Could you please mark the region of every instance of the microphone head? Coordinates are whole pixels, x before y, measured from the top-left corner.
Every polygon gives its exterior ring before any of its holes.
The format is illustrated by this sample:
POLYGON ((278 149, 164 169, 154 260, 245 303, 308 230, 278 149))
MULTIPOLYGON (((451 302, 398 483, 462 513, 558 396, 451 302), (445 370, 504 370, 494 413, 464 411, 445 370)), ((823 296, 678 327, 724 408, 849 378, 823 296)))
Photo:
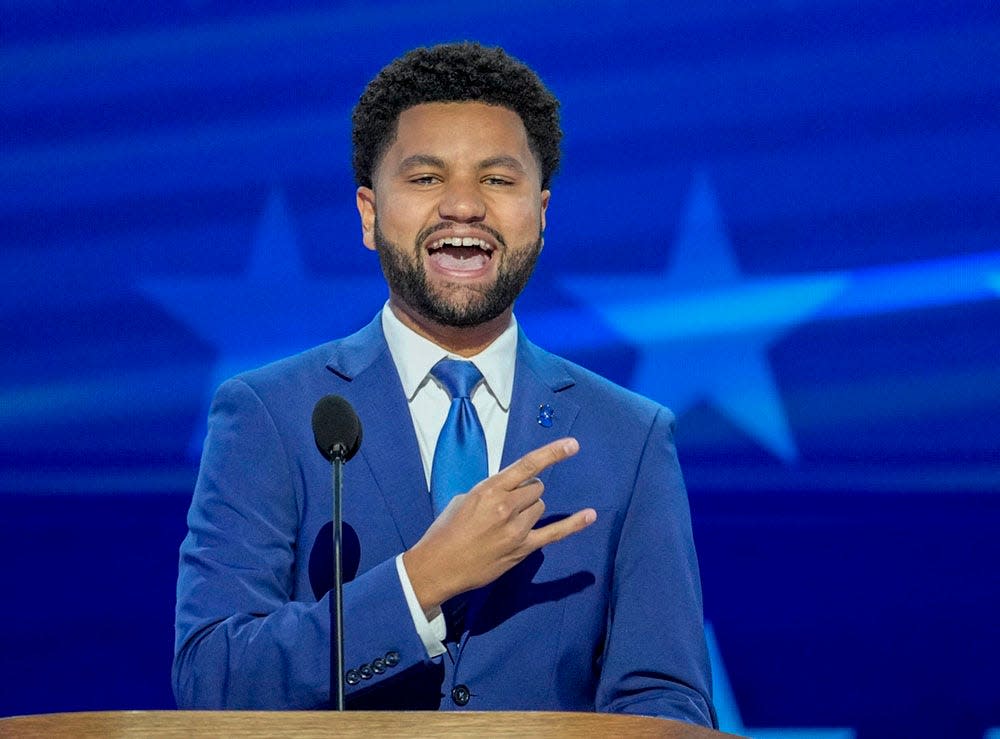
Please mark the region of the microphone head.
POLYGON ((334 395, 326 395, 315 404, 312 416, 312 426, 316 445, 325 458, 331 461, 338 458, 345 462, 351 459, 359 449, 362 438, 362 430, 360 420, 350 403, 342 397, 334 395))

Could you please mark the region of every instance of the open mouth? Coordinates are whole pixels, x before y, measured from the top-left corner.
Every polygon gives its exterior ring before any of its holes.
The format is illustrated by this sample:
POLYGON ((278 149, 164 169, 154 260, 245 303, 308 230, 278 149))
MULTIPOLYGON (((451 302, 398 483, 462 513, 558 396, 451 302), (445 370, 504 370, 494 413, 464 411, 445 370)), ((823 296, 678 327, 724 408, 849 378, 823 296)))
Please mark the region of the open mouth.
POLYGON ((466 237, 447 237, 436 240, 428 244, 427 249, 431 263, 439 269, 446 272, 471 274, 484 270, 490 263, 494 249, 492 245, 480 238, 464 236, 466 237))

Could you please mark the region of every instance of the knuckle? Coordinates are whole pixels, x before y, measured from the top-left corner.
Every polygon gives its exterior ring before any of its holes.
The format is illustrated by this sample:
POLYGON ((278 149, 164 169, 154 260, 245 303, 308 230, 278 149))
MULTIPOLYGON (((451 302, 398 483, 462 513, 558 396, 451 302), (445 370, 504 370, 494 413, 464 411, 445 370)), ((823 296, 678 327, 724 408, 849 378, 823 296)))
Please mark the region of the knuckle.
POLYGON ((479 494, 485 494, 494 489, 498 485, 494 477, 487 477, 474 485, 469 492, 475 492, 479 494))
POLYGON ((528 478, 535 475, 537 470, 541 467, 535 461, 530 454, 520 460, 520 467, 518 471, 520 476, 524 478, 528 478))

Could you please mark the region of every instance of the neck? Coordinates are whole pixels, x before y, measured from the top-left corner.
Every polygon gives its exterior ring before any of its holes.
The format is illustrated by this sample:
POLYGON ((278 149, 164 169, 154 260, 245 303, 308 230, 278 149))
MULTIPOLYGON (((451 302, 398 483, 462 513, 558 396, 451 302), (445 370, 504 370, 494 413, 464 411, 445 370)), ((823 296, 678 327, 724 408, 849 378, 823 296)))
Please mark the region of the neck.
POLYGON ((471 357, 481 352, 496 340, 511 323, 512 308, 508 307, 503 313, 487 322, 467 327, 456 327, 439 324, 415 312, 391 295, 389 302, 389 306, 395 316, 405 325, 415 332, 449 352, 464 357, 471 357))

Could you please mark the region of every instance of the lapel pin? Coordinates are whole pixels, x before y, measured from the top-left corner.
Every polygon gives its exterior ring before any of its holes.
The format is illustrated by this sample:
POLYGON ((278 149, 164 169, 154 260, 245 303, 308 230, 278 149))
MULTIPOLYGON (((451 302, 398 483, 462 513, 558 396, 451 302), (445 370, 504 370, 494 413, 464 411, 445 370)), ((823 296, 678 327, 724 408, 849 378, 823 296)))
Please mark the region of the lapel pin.
POLYGON ((551 405, 547 404, 543 404, 539 406, 537 421, 542 427, 549 428, 553 426, 553 419, 555 412, 551 405))

